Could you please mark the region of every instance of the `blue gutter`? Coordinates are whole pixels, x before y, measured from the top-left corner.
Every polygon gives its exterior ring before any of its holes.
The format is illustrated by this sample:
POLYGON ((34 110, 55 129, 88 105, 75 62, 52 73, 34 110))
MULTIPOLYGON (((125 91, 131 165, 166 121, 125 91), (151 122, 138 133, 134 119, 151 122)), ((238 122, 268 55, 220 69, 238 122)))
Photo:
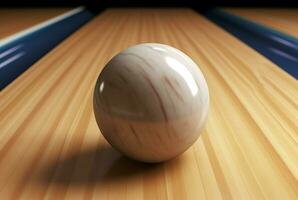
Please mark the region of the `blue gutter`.
POLYGON ((266 57, 276 64, 291 75, 297 79, 298 79, 298 39, 275 30, 258 24, 240 17, 223 11, 218 9, 213 9, 204 14, 206 17, 220 26, 235 36, 266 57))
POLYGON ((34 31, 21 36, 15 39, 0 45, 0 91, 4 88, 11 82, 31 66, 38 60, 47 53, 58 44, 83 25, 95 16, 94 14, 89 11, 85 9, 81 9, 81 10, 62 19, 52 23, 34 31))

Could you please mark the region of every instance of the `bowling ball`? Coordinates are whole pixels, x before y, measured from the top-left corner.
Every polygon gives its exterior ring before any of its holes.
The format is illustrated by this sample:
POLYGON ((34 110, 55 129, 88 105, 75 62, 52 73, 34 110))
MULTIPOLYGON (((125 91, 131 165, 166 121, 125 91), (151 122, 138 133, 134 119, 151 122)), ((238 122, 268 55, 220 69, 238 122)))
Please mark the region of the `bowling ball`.
POLYGON ((180 154, 189 148, 197 139, 202 132, 207 116, 209 108, 209 96, 207 83, 197 64, 188 56, 181 51, 177 49, 167 45, 152 43, 144 43, 127 48, 113 57, 104 67, 97 80, 95 88, 93 101, 95 118, 101 132, 106 139, 113 147, 127 156, 133 159, 145 162, 159 162, 168 160, 180 154))

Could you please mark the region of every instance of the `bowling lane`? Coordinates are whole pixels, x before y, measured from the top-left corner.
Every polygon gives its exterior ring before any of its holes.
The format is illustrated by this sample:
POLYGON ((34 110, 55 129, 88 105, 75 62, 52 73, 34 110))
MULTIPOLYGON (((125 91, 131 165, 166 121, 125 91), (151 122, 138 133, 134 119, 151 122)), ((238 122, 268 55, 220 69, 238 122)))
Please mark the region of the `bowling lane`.
POLYGON ((61 14, 71 9, 68 8, 54 8, 48 9, 36 8, 28 9, 18 8, 20 9, 14 8, 0 8, 0 40, 11 35, 30 27, 49 19, 61 14))
POLYGON ((67 39, 13 82, 0 93, 0 197, 10 198, 39 199, 45 197, 51 199, 72 198, 129 199, 294 199, 298 196, 297 139, 298 85, 297 81, 265 58, 225 31, 191 10, 185 9, 144 10, 124 9, 111 9, 104 12, 67 39), (164 164, 148 165, 137 163, 124 158, 111 148, 100 134, 93 115, 92 97, 95 81, 104 64, 116 53, 129 46, 140 42, 158 42, 168 44, 180 49, 193 58, 200 66, 207 80, 210 92, 211 108, 205 130, 200 138, 187 152, 175 159, 164 164))
POLYGON ((223 10, 225 10, 231 13, 248 19, 261 24, 275 29, 281 32, 283 32, 298 38, 298 9, 281 9, 273 8, 275 9, 261 8, 253 8, 249 9, 239 8, 227 8, 223 10))

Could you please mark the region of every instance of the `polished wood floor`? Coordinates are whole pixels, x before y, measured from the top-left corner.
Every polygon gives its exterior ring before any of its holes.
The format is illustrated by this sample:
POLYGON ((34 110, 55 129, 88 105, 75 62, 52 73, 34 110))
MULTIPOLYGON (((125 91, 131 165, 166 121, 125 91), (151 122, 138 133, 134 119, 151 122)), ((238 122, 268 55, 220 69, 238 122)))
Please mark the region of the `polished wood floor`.
POLYGON ((293 200, 298 198, 298 144, 298 82, 274 64, 208 20, 189 9, 140 10, 130 9, 110 9, 101 14, 67 39, 28 70, 0 93, 0 199, 63 199, 178 199, 244 199, 293 200), (93 116, 92 99, 93 90, 96 79, 106 62, 116 53, 129 46, 143 42, 156 42, 168 44, 180 49, 192 57, 202 70, 208 82, 211 100, 211 108, 205 131, 195 144, 184 154, 169 162, 152 165, 138 163, 127 159, 111 148, 101 135, 93 116))
POLYGON ((224 9, 229 12, 243 17, 266 26, 270 27, 298 38, 298 9, 279 9, 275 8, 271 9, 266 8, 253 8, 249 9, 239 8, 226 8, 228 9, 224 9))
POLYGON ((0 40, 13 34, 35 25, 49 19, 59 15, 71 9, 67 8, 50 8, 52 9, 46 8, 47 9, 39 8, 26 9, 22 8, 17 9, 15 8, 0 8, 0 40))

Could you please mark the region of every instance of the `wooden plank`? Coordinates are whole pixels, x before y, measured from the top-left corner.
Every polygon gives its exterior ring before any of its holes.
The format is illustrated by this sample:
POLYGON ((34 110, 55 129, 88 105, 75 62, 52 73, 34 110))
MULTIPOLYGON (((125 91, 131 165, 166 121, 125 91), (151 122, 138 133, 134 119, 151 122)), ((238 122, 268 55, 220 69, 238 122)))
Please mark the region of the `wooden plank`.
POLYGON ((270 27, 298 38, 298 9, 281 9, 273 8, 275 9, 261 8, 246 9, 242 8, 227 8, 223 9, 231 13, 248 19, 266 26, 270 27))
POLYGON ((23 30, 30 27, 61 14, 71 9, 68 8, 53 8, 49 9, 35 8, 28 9, 22 8, 1 8, 0 11, 0 39, 2 39, 23 30))
POLYGON ((297 143, 298 135, 297 119, 298 105, 298 85, 297 81, 266 59, 227 33, 193 11, 186 9, 139 10, 133 9, 112 9, 104 12, 70 37, 1 92, 0 97, 0 197, 14 199, 20 198, 29 199, 59 199, 63 198, 72 199, 90 198, 101 199, 297 199, 298 193, 298 155, 297 143), (100 133, 93 116, 92 99, 94 84, 99 73, 106 62, 119 51, 131 45, 143 42, 158 42, 168 44, 180 49, 192 57, 200 66, 208 82, 211 100, 211 108, 205 131, 195 144, 184 154, 169 162, 152 165, 141 164, 124 158, 109 146, 100 133))

